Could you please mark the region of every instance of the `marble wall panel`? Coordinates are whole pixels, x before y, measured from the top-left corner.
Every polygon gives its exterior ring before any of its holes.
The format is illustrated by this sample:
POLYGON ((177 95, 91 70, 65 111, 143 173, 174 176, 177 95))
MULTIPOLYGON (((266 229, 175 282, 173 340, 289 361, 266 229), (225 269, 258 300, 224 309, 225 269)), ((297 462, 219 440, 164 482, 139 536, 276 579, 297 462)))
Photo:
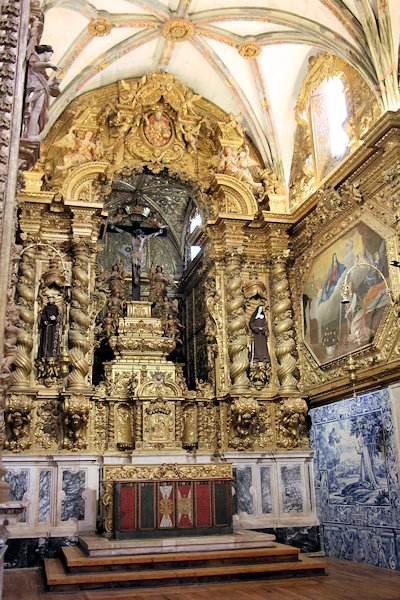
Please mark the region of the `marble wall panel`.
POLYGON ((253 496, 251 492, 252 484, 252 467, 237 468, 233 468, 234 482, 234 511, 237 515, 243 512, 250 515, 254 513, 253 496))
POLYGON ((62 474, 62 489, 65 495, 61 504, 61 521, 67 521, 71 518, 75 518, 78 520, 83 520, 85 516, 85 502, 82 495, 85 489, 85 470, 79 470, 75 472, 68 470, 64 470, 62 474))
POLYGON ((51 486, 52 478, 51 480, 52 470, 41 470, 39 476, 39 487, 38 510, 38 522, 50 522, 51 493, 51 486))
MULTIPOLYGON (((4 464, 9 471, 7 476, 12 484, 15 499, 28 499, 30 503, 27 512, 26 522, 17 523, 11 534, 19 539, 74 536, 94 533, 101 505, 100 500, 102 465, 105 459, 102 455, 64 454, 54 456, 26 455, 4 455, 4 464)), ((233 496, 233 527, 239 529, 262 529, 269 528, 301 531, 304 539, 306 532, 318 526, 312 484, 312 451, 297 451, 271 454, 254 452, 235 452, 224 454, 224 460, 232 464, 235 476, 233 496)), ((183 463, 196 461, 191 454, 183 453, 179 455, 175 454, 162 456, 164 463, 183 463)), ((130 460, 137 460, 136 456, 128 457, 125 453, 107 454, 107 464, 125 464, 130 460)), ((154 464, 155 456, 140 454, 140 462, 144 464, 154 464)), ((208 460, 214 461, 211 455, 208 460)), ((202 463, 206 460, 202 455, 202 463)))
POLYGON ((265 466, 260 468, 261 488, 261 498, 262 514, 268 514, 272 513, 272 500, 271 477, 271 468, 265 466))
POLYGON ((280 469, 281 492, 282 506, 282 511, 285 513, 289 513, 292 511, 302 513, 304 509, 303 496, 304 484, 302 480, 302 475, 300 465, 287 466, 283 465, 280 469))
POLYGON ((260 454, 251 452, 238 454, 229 453, 225 455, 226 459, 234 464, 234 489, 233 504, 234 526, 238 528, 298 527, 318 526, 318 522, 315 511, 315 499, 313 491, 313 485, 312 452, 284 452, 271 455, 267 453, 260 454))
MULTIPOLYGON (((10 500, 15 501, 21 501, 26 499, 26 495, 28 491, 29 474, 29 470, 22 470, 18 472, 9 471, 5 475, 4 480, 9 484, 10 488, 10 500)), ((26 510, 25 508, 21 514, 20 521, 21 523, 26 522, 26 510)))
POLYGON ((10 500, 28 500, 29 505, 18 524, 9 527, 12 536, 22 538, 49 536, 57 537, 74 536, 80 533, 95 533, 98 511, 100 469, 98 456, 86 455, 75 456, 61 455, 56 457, 42 456, 12 455, 4 457, 4 464, 8 471, 5 477, 10 485, 10 500))

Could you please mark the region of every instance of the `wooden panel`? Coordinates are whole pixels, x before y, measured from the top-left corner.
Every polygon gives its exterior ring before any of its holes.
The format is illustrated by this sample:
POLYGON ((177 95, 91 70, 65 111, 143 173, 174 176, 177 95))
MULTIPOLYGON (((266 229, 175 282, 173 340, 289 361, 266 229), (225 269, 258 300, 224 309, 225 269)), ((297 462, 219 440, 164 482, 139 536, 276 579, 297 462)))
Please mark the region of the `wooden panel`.
POLYGON ((114 533, 117 538, 143 536, 147 533, 152 535, 156 534, 171 535, 175 532, 187 532, 194 535, 199 534, 228 533, 232 531, 232 495, 231 491, 232 479, 184 479, 153 481, 141 481, 131 480, 114 482, 114 533))

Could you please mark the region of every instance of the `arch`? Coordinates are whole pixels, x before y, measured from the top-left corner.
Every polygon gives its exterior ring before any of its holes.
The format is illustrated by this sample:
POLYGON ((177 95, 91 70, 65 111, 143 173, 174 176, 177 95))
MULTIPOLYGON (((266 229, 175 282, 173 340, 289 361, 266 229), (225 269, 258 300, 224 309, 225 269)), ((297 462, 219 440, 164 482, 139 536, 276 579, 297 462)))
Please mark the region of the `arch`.
POLYGON ((70 172, 64 181, 61 189, 61 193, 64 200, 65 204, 70 204, 77 201, 81 202, 84 201, 92 205, 96 203, 102 203, 99 197, 99 184, 100 176, 105 174, 109 164, 105 162, 91 162, 78 167, 70 172))
MULTIPOLYGON (((170 175, 192 186, 195 192, 212 193, 211 185, 218 170, 217 161, 226 141, 221 133, 232 120, 232 115, 227 115, 217 107, 194 93, 170 73, 162 72, 152 72, 138 80, 124 80, 85 94, 74 100, 50 131, 42 145, 42 157, 35 169, 42 168, 46 176, 46 187, 50 190, 55 189, 65 203, 83 201, 89 204, 100 202, 110 189, 111 182, 116 178, 122 179, 134 171, 141 172, 146 168, 155 174, 167 170, 170 175)), ((227 174, 221 181, 226 194, 226 200, 223 212, 246 215, 252 217, 257 213, 257 203, 254 198, 250 186, 227 174)), ((239 149, 242 145, 248 147, 252 156, 252 164, 262 167, 259 155, 249 140, 245 140, 243 132, 239 132, 237 139, 228 141, 239 149)), ((204 202, 198 193, 199 203, 204 202)))

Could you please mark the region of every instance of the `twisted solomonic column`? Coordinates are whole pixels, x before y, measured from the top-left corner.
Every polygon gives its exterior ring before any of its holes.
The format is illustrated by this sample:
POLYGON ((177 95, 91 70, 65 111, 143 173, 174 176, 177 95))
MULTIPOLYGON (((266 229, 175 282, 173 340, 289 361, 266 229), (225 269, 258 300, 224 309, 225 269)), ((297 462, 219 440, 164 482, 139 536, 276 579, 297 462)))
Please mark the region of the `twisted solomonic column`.
POLYGON ((281 391, 293 391, 297 390, 297 381, 294 374, 297 368, 297 364, 294 354, 296 347, 294 336, 292 313, 292 305, 289 290, 289 284, 286 273, 286 264, 284 258, 280 257, 275 260, 272 272, 272 284, 273 304, 272 309, 274 317, 274 332, 276 344, 275 352, 279 367, 277 371, 281 391))
POLYGON ((89 331, 91 320, 88 314, 88 308, 90 303, 89 290, 89 274, 90 252, 88 245, 82 241, 75 243, 73 254, 72 278, 71 285, 71 306, 69 314, 70 323, 69 338, 70 372, 68 376, 68 390, 87 388, 87 377, 89 370, 89 366, 87 355, 90 347, 89 338, 89 331))
POLYGON ((19 267, 18 280, 16 288, 16 299, 19 315, 19 331, 17 341, 17 354, 14 361, 14 370, 12 378, 12 385, 16 388, 23 388, 29 384, 33 363, 31 355, 33 344, 33 328, 34 324, 35 282, 36 250, 34 247, 27 247, 22 254, 19 267))
POLYGON ((243 292, 243 281, 241 275, 241 261, 238 255, 234 255, 227 260, 226 272, 227 311, 228 349, 230 360, 230 374, 232 385, 232 390, 237 391, 243 391, 248 389, 249 381, 247 375, 247 371, 249 364, 246 321, 245 304, 245 298, 243 292))

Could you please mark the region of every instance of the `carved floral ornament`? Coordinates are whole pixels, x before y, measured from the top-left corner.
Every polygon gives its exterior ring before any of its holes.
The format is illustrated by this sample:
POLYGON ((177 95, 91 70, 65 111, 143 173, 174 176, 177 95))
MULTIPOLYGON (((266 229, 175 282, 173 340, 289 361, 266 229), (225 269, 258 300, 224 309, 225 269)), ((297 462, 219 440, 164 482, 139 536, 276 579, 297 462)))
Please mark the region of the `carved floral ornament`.
POLYGON ((195 32, 195 28, 193 24, 189 21, 185 19, 179 18, 174 18, 176 19, 171 19, 165 22, 162 28, 162 34, 168 41, 177 42, 181 42, 186 41, 192 38, 195 32))
POLYGON ((258 44, 254 42, 245 42, 240 45, 238 49, 239 55, 246 59, 250 60, 256 58, 260 55, 262 51, 262 47, 258 44))
POLYGON ((91 35, 101 37, 109 35, 113 26, 112 22, 108 19, 104 18, 99 18, 89 22, 88 29, 91 35))

